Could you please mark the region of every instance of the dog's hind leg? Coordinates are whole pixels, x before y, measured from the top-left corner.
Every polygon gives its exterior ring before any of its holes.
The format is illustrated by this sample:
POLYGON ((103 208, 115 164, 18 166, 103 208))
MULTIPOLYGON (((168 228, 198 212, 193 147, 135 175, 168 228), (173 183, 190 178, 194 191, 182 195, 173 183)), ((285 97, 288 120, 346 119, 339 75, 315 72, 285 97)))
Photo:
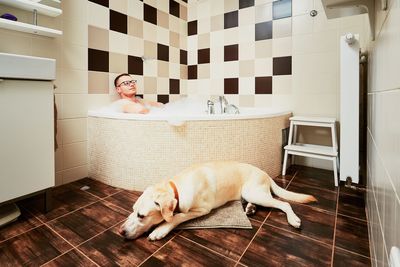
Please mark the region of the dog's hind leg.
POLYGON ((252 203, 266 207, 270 207, 279 209, 286 213, 287 219, 289 224, 296 228, 299 228, 301 224, 301 221, 292 209, 289 203, 275 199, 274 199, 269 191, 263 186, 258 185, 258 188, 251 186, 244 186, 242 190, 242 197, 250 203, 252 203))

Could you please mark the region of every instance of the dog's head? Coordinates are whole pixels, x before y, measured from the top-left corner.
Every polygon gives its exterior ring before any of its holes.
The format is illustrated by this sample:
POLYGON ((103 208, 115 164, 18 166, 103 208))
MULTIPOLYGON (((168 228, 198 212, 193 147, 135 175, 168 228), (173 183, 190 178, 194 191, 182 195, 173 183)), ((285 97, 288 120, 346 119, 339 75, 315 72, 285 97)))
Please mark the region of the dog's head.
POLYGON ((136 239, 151 228, 165 220, 168 222, 172 220, 173 214, 177 204, 173 190, 168 183, 161 183, 154 186, 148 187, 133 205, 133 211, 129 216, 125 222, 120 228, 119 233, 127 239, 136 239))

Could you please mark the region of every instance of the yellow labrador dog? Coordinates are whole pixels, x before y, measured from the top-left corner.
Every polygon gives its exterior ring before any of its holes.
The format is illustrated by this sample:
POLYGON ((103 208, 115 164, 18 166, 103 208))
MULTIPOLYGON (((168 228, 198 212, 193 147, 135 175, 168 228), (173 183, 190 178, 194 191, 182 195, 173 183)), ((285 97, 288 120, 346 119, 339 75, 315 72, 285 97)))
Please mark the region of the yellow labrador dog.
POLYGON ((148 187, 133 205, 133 211, 119 230, 120 234, 128 239, 134 239, 140 236, 154 226, 158 225, 149 235, 149 240, 158 240, 164 238, 170 231, 183 222, 208 214, 211 210, 221 206, 230 201, 243 199, 249 202, 245 210, 249 213, 256 210, 254 204, 279 209, 286 213, 289 224, 296 228, 300 227, 301 221, 293 211, 289 203, 275 199, 271 196, 271 191, 280 198, 301 203, 316 201, 313 196, 288 191, 278 186, 268 174, 254 166, 243 163, 228 161, 217 161, 196 165, 185 170, 170 179, 148 187))

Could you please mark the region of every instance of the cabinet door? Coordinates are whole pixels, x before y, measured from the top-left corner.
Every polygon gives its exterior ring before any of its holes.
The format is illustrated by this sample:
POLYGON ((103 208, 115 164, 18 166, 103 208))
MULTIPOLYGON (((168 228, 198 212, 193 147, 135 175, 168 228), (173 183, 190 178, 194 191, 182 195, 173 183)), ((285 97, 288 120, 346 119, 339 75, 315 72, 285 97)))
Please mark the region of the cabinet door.
POLYGON ((0 83, 0 203, 15 198, 54 186, 54 178, 55 174, 54 161, 54 152, 53 87, 51 82, 45 81, 1 80, 0 83))

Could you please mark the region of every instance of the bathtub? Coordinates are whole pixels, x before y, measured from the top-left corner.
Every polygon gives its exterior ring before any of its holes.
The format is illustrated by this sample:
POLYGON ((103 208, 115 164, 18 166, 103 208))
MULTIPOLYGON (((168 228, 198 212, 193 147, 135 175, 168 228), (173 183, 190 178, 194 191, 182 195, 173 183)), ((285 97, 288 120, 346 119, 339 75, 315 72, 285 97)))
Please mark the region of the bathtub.
POLYGON ((282 142, 282 130, 289 126, 289 119, 291 112, 282 110, 261 108, 240 108, 241 114, 218 114, 208 115, 204 111, 194 112, 187 111, 175 112, 167 112, 162 109, 145 115, 137 114, 127 114, 106 110, 88 111, 88 141, 89 173, 90 177, 110 185, 131 190, 143 190, 148 186, 164 178, 171 177, 192 164, 201 162, 217 160, 234 160, 252 164, 264 170, 273 177, 281 174, 282 142))

